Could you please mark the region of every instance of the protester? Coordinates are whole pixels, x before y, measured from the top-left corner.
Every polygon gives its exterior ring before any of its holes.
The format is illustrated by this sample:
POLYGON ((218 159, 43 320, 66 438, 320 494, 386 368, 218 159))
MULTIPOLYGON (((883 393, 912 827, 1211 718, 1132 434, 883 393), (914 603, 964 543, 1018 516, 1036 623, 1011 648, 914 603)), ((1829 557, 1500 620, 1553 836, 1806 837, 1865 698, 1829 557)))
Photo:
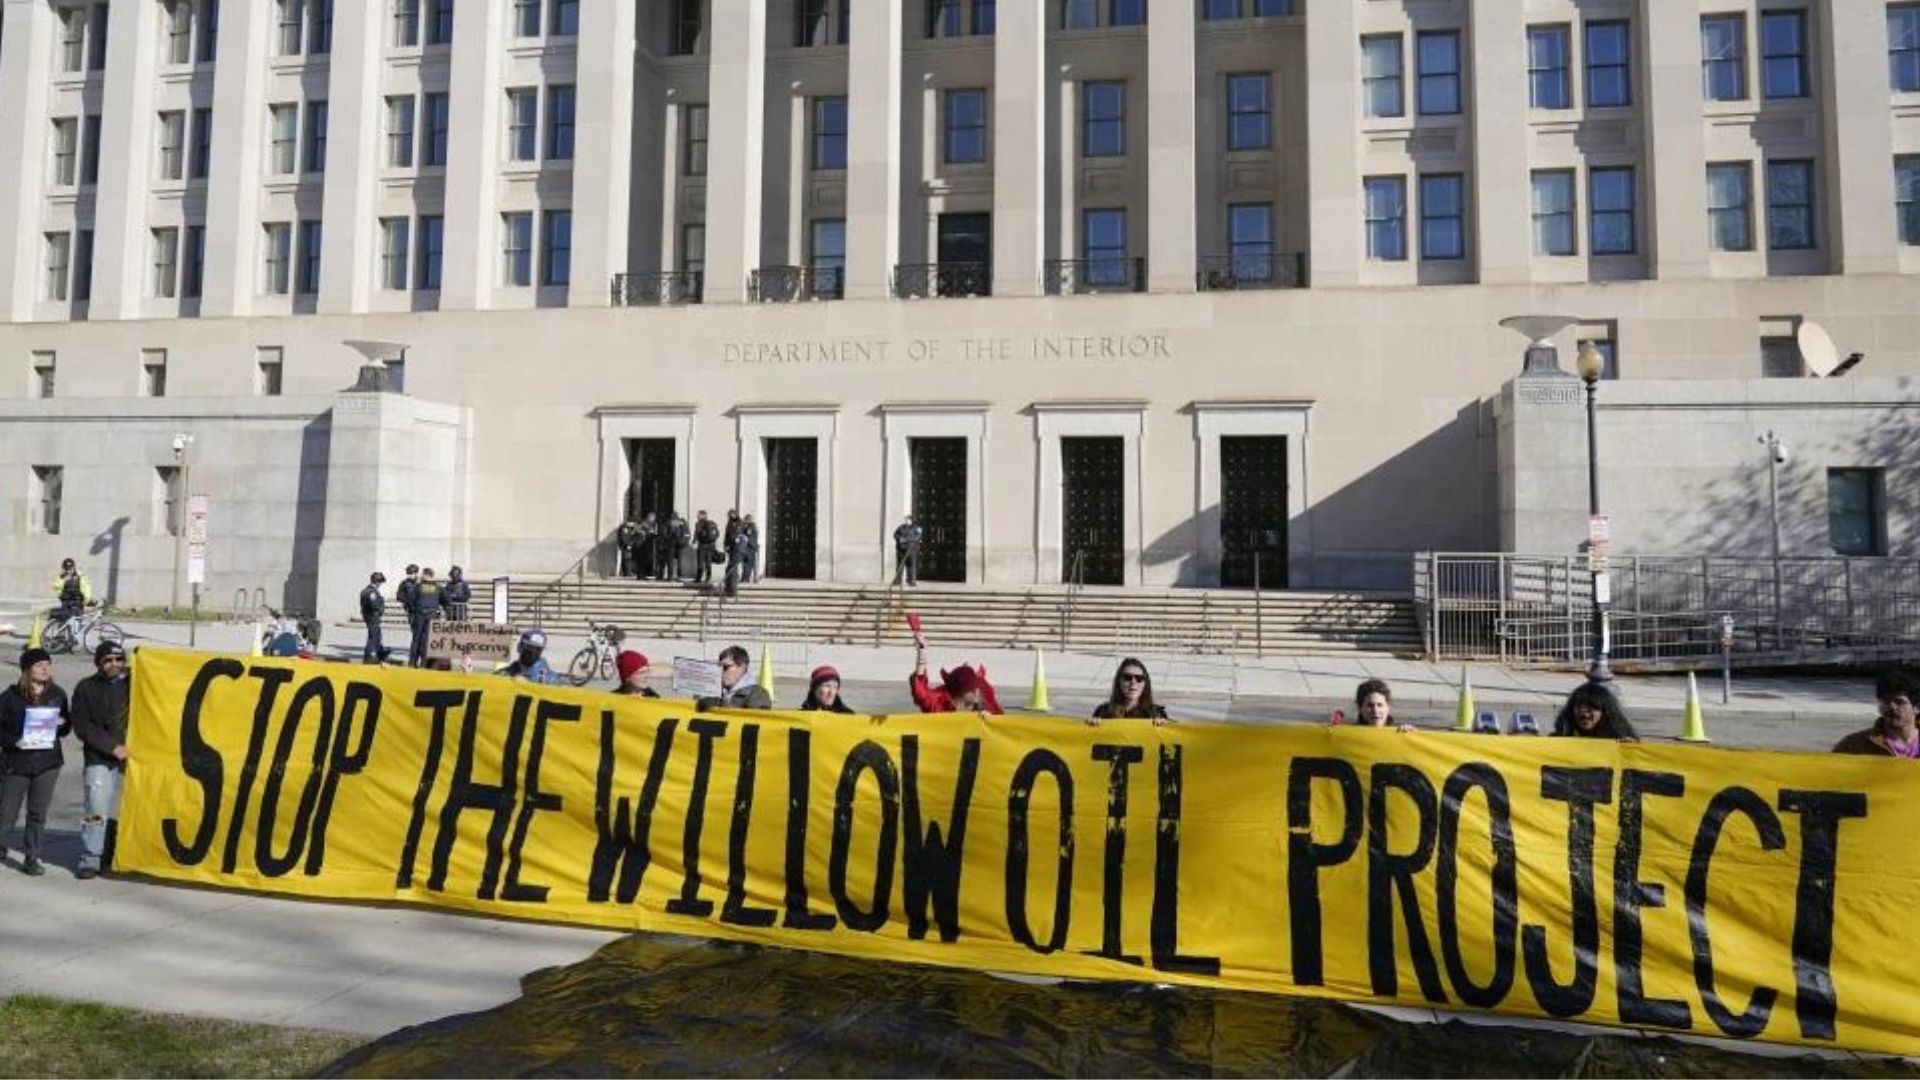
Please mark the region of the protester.
POLYGON ((72 727, 83 748, 83 815, 81 827, 82 851, 75 876, 82 880, 96 878, 104 866, 109 865, 121 799, 125 763, 130 689, 126 654, 119 642, 103 641, 95 651, 96 673, 79 681, 72 694, 72 727))
POLYGON ((361 618, 366 627, 366 642, 363 648, 363 663, 380 664, 385 662, 390 652, 384 645, 382 621, 385 609, 385 599, 380 589, 386 580, 383 573, 377 571, 370 575, 369 583, 360 593, 359 602, 361 618))
POLYGON ((500 673, 511 678, 522 679, 539 684, 560 685, 566 680, 552 669, 543 656, 548 643, 547 636, 540 629, 528 629, 521 634, 516 646, 516 657, 500 673))
POLYGON ((440 617, 444 595, 442 587, 435 579, 434 571, 429 567, 421 572, 416 588, 413 607, 410 614, 411 642, 409 652, 409 666, 419 668, 425 666, 432 623, 440 617))
POLYGON ((465 577, 463 569, 457 565, 450 568, 448 578, 442 590, 442 599, 445 609, 445 617, 452 621, 463 622, 468 620, 471 597, 471 585, 465 577))
POLYGON ((1391 727, 1401 733, 1412 733, 1418 729, 1413 725, 1394 721, 1392 717, 1392 693, 1389 684, 1384 680, 1373 678, 1362 681, 1357 687, 1355 694, 1356 713, 1361 725, 1372 727, 1391 727))
POLYGON ((841 681, 838 671, 834 667, 824 665, 814 669, 810 676, 808 693, 799 707, 800 711, 822 711, 847 714, 855 712, 840 695, 841 681))
POLYGON ((917 707, 924 713, 953 712, 981 712, 998 715, 1002 713, 993 687, 986 677, 985 669, 963 664, 951 670, 941 670, 941 686, 933 687, 928 677, 928 662, 924 644, 916 642, 916 666, 909 679, 909 687, 917 707))
POLYGON ((719 528, 708 516, 706 511, 698 510, 692 534, 696 552, 695 583, 700 584, 710 584, 712 580, 712 566, 723 559, 718 548, 719 528))
MULTIPOLYGON (((0 839, 12 828, 24 802, 27 818, 22 841, 23 871, 32 877, 45 874, 39 855, 46 818, 64 760, 61 741, 71 730, 69 701, 65 692, 53 682, 51 655, 42 648, 29 648, 19 656, 20 680, 0 694, 0 839)), ((6 849, 0 845, 0 859, 5 857, 6 849)))
POLYGON ((722 694, 717 697, 702 697, 695 704, 701 712, 717 708, 747 709, 773 709, 773 704, 769 693, 757 684, 746 680, 751 658, 747 651, 739 646, 729 646, 719 654, 722 694))
POLYGON ((51 593, 59 603, 54 614, 57 618, 74 619, 81 617, 86 607, 92 600, 91 584, 84 574, 79 572, 73 559, 67 558, 62 561, 60 570, 51 583, 51 593))
POLYGON ((1138 660, 1130 657, 1122 660, 1114 675, 1109 698, 1097 705, 1088 724, 1097 724, 1100 720, 1128 718, 1149 719, 1158 727, 1172 722, 1164 708, 1156 703, 1153 696, 1151 678, 1144 664, 1138 660))
POLYGON ((914 521, 912 515, 907 515, 893 533, 896 556, 896 569, 893 581, 894 586, 916 587, 920 550, 923 539, 923 530, 914 521))
POLYGON ((1572 691, 1556 718, 1553 735, 1562 736, 1638 741, 1638 736, 1614 694, 1606 687, 1596 682, 1586 682, 1572 691))
POLYGON ((1920 678, 1902 671, 1891 671, 1877 679, 1875 691, 1880 713, 1870 728, 1848 734, 1833 749, 1837 753, 1882 756, 1910 759, 1920 758, 1920 724, 1916 715, 1916 705, 1920 703, 1920 678))
POLYGON ((615 664, 618 675, 618 684, 613 692, 617 695, 659 698, 659 694, 650 687, 650 666, 647 656, 636 651, 626 649, 617 655, 615 664))

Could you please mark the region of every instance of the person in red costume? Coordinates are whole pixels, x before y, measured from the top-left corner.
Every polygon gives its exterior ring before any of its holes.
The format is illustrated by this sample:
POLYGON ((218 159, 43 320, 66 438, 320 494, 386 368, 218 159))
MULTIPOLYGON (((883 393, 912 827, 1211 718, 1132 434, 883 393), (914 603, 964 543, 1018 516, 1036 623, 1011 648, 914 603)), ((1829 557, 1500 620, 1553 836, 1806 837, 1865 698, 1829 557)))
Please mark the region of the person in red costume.
POLYGON ((923 641, 916 641, 916 664, 908 684, 916 704, 923 713, 954 712, 978 712, 998 715, 1002 713, 993 686, 987 681, 984 668, 965 664, 941 672, 941 685, 933 686, 929 680, 926 648, 923 641))

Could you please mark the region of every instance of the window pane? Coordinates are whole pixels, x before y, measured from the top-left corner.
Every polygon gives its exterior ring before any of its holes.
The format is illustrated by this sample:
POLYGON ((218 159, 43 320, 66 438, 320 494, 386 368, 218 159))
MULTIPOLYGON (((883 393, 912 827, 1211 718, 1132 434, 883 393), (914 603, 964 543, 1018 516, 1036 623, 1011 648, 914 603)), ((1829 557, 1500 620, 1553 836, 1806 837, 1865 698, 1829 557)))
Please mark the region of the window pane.
POLYGON ((1460 109, 1459 78, 1459 36, 1456 32, 1422 33, 1418 38, 1417 51, 1419 78, 1418 89, 1419 111, 1427 115, 1446 115, 1458 113, 1460 109))
POLYGON ((1633 169, 1621 168, 1590 170, 1590 197, 1592 212, 1590 243, 1594 254, 1627 254, 1635 251, 1634 188, 1633 169))
POLYGON ((1569 171, 1535 172, 1532 181, 1532 196, 1536 255, 1571 255, 1577 253, 1574 223, 1573 176, 1569 171))
POLYGON ((1836 554, 1851 556, 1872 556, 1881 554, 1880 473, 1872 469, 1829 469, 1827 473, 1829 530, 1831 547, 1836 554))
POLYGON ((1744 163, 1709 165, 1707 174, 1711 248, 1718 251, 1748 251, 1752 249, 1751 221, 1751 169, 1744 163))
POLYGON ((1739 16, 1718 16, 1701 19, 1703 96, 1709 101, 1736 101, 1746 98, 1744 56, 1744 19, 1739 16))
POLYGON ((1404 114, 1402 82, 1402 43, 1399 35, 1381 35, 1362 38, 1362 69, 1365 114, 1370 117, 1398 117, 1404 114))
POLYGON ((1405 180, 1398 177, 1376 177, 1365 179, 1365 203, 1368 257, 1372 259, 1397 261, 1406 259, 1405 226, 1405 180))
POLYGON ((1896 201, 1899 237, 1901 243, 1907 245, 1920 245, 1920 157, 1903 157, 1896 161, 1896 201))
POLYGON ((1767 163, 1767 177, 1769 246, 1777 250, 1811 249, 1815 246, 1813 222, 1813 180, 1811 163, 1802 161, 1778 161, 1767 163))
POLYGON ((1063 26, 1068 29, 1083 29, 1096 27, 1098 23, 1098 0, 1064 0, 1063 17, 1063 26))
POLYGON ((1589 107, 1618 107, 1631 104, 1631 72, 1628 24, 1621 22, 1589 23, 1586 29, 1587 103, 1589 107))
POLYGON ((1920 92, 1920 5, 1899 5, 1888 8, 1890 62, 1892 87, 1897 91, 1906 93, 1920 92))
POLYGON ((1463 181, 1459 175, 1423 176, 1420 181, 1422 236, 1421 258, 1431 260, 1450 260, 1464 258, 1464 204, 1463 181))
POLYGON ((1269 80, 1265 74, 1228 76, 1228 149, 1233 150, 1266 150, 1270 144, 1269 80))
POLYGON ((1530 104, 1535 109, 1568 109, 1572 105, 1568 67, 1569 32, 1567 27, 1533 27, 1528 31, 1530 104))
POLYGON ((1761 38, 1763 93, 1766 98, 1799 98, 1807 95, 1806 77, 1805 12, 1772 12, 1763 15, 1761 21, 1761 38))
POLYGON ((1110 0, 1110 25, 1123 26, 1144 25, 1146 21, 1146 0, 1110 0))

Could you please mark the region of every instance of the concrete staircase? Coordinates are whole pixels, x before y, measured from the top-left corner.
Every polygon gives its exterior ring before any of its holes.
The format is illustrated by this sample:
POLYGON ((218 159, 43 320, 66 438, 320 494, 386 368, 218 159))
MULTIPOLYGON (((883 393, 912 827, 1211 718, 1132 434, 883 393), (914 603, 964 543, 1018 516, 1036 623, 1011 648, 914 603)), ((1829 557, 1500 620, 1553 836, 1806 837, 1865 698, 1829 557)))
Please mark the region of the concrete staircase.
MULTIPOLYGON (((589 577, 511 582, 508 597, 510 622, 558 631, 585 631, 589 622, 615 625, 638 637, 727 641, 778 640, 850 645, 904 644, 910 636, 905 613, 918 612, 928 638, 942 645, 998 649, 1031 647, 1095 653, 1193 653, 1277 656, 1338 654, 1417 655, 1423 647, 1409 596, 1395 592, 1291 591, 1254 593, 1238 590, 1046 586, 996 587, 926 584, 912 590, 834 583, 770 581, 743 587, 732 601, 687 585, 589 577)), ((492 607, 492 586, 476 582, 473 606, 477 612, 492 607)))

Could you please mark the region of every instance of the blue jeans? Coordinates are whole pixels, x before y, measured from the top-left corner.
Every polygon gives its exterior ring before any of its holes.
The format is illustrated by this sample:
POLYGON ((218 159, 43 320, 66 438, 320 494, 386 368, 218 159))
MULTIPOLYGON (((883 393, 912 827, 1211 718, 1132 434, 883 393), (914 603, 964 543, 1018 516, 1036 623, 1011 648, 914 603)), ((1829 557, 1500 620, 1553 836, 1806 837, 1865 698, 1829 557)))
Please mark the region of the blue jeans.
POLYGON ((119 813, 124 773, 120 767, 88 764, 83 770, 84 804, 81 832, 82 852, 78 868, 101 870, 110 823, 119 813))

